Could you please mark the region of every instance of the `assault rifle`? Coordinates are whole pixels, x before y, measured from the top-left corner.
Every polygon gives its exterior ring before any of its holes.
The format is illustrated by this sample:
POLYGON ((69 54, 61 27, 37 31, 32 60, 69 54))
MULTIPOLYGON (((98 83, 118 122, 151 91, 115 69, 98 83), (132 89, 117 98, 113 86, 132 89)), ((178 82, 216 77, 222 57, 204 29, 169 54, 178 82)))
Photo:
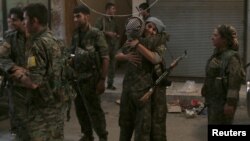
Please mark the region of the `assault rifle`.
POLYGON ((183 55, 178 57, 172 62, 169 68, 167 68, 167 70, 156 80, 147 93, 143 94, 145 95, 141 97, 140 100, 140 101, 145 102, 148 100, 153 93, 156 86, 158 86, 162 80, 164 80, 168 75, 169 77, 169 75, 173 69, 174 68, 176 67, 179 62, 180 61, 187 56, 187 51, 185 50, 183 55))

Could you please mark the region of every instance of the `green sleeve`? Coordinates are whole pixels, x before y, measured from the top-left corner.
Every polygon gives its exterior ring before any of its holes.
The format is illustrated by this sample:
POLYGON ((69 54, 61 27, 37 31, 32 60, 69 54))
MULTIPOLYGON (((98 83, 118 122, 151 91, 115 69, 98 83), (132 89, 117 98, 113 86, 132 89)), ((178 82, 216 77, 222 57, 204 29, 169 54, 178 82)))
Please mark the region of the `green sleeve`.
POLYGON ((103 33, 99 31, 96 39, 96 45, 98 46, 100 53, 101 56, 104 57, 110 55, 108 54, 109 50, 108 52, 108 46, 103 33))
POLYGON ((227 70, 228 76, 228 81, 227 98, 227 102, 230 104, 234 104, 238 101, 239 97, 239 93, 242 81, 242 77, 245 77, 243 76, 242 75, 242 69, 241 62, 238 57, 233 56, 229 61, 229 62, 226 72, 227 70))

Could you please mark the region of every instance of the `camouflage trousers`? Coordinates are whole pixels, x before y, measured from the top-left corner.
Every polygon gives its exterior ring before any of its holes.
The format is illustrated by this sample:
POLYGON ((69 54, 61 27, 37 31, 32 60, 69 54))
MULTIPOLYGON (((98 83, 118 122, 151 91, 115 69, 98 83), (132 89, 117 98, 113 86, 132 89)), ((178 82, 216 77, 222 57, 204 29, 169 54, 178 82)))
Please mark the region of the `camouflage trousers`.
POLYGON ((122 97, 121 96, 120 114, 119 118, 120 134, 120 141, 130 141, 133 133, 134 131, 134 140, 137 141, 166 141, 166 114, 167 110, 166 101, 165 88, 157 88, 152 96, 148 102, 144 103, 140 102, 139 99, 149 90, 137 91, 123 90, 122 97))
POLYGON ((166 132, 166 121, 167 111, 166 94, 166 87, 165 87, 160 86, 156 88, 152 96, 151 106, 152 112, 151 110, 152 115, 151 132, 150 136, 151 140, 152 141, 167 141, 166 132))
POLYGON ((26 118, 28 114, 28 107, 27 109, 28 98, 26 94, 26 89, 21 87, 17 87, 11 86, 9 87, 8 88, 9 108, 10 121, 11 129, 12 130, 14 130, 19 137, 23 136, 24 135, 20 134, 25 128, 25 123, 27 119, 26 118))
POLYGON ((16 135, 17 140, 22 141, 63 141, 63 136, 64 116, 60 104, 53 101, 47 103, 43 103, 43 101, 40 101, 38 94, 36 91, 30 90, 23 88, 17 88, 13 89, 12 94, 19 95, 20 97, 16 100, 13 101, 15 115, 15 119, 18 120, 17 125, 17 137, 16 135))
POLYGON ((116 67, 116 62, 115 55, 117 50, 115 46, 116 45, 109 45, 109 60, 110 58, 109 63, 108 74, 108 78, 107 81, 108 86, 112 86, 114 82, 115 73, 116 67))
MULTIPOLYGON (((234 119, 235 111, 234 112, 232 115, 225 115, 224 112, 224 106, 226 102, 225 100, 218 100, 215 99, 211 100, 208 101, 207 99, 206 101, 208 105, 208 124, 232 124, 234 119)), ((234 105, 235 110, 237 106, 237 105, 238 104, 234 105)))
POLYGON ((86 137, 93 138, 93 128, 94 130, 98 136, 100 141, 107 141, 107 137, 108 133, 106 129, 106 124, 105 115, 101 107, 101 102, 100 95, 96 94, 96 89, 97 79, 93 77, 85 81, 79 81, 79 86, 81 93, 77 92, 77 90, 76 89, 77 95, 75 101, 76 114, 81 127, 81 131, 84 135, 86 137))

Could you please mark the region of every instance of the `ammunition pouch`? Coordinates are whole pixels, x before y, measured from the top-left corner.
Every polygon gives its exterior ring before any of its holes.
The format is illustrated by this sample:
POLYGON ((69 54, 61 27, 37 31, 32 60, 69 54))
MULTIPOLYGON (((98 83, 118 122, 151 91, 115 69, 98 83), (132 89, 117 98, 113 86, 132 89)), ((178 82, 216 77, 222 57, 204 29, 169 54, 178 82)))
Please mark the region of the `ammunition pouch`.
POLYGON ((76 55, 73 59, 73 67, 76 72, 81 73, 91 72, 96 69, 99 70, 100 70, 100 63, 101 65, 100 58, 98 52, 88 52, 86 51, 80 54, 76 54, 76 55))

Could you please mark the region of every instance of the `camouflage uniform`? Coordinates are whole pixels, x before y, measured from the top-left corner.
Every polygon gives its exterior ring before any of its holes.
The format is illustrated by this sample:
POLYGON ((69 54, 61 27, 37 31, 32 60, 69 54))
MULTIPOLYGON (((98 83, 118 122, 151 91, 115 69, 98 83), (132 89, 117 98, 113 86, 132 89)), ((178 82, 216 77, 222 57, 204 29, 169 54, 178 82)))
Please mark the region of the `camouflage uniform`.
MULTIPOLYGON (((165 141, 167 140, 166 133, 166 122, 167 110, 166 88, 166 84, 162 83, 161 83, 155 88, 154 92, 151 97, 151 106, 152 112, 151 110, 152 117, 151 122, 151 129, 150 140, 153 141, 165 141)), ((153 37, 151 37, 152 46, 158 46, 158 51, 160 55, 162 58, 162 63, 155 65, 154 72, 154 82, 165 70, 166 72, 166 63, 164 58, 166 55, 166 43, 169 39, 169 37, 168 33, 164 32, 162 32, 153 37)))
MULTIPOLYGON (((63 92, 60 85, 60 64, 61 51, 58 44, 56 40, 48 30, 46 30, 31 36, 30 40, 26 42, 25 59, 25 67, 29 72, 29 76, 34 83, 39 84, 39 88, 34 90, 23 87, 21 83, 14 81, 13 84, 14 90, 12 94, 14 95, 18 95, 21 102, 20 106, 22 114, 25 119, 21 119, 21 124, 18 130, 18 140, 25 141, 37 140, 38 141, 59 141, 63 140, 63 130, 60 123, 63 123, 61 115, 62 111, 60 107, 62 106, 61 99, 63 92)), ((13 62, 4 62, 6 71, 12 66, 13 66, 13 62)))
MULTIPOLYGON (((11 30, 5 34, 4 39, 2 46, 0 46, 0 60, 1 66, 0 64, 0 69, 5 72, 5 76, 7 79, 7 70, 11 68, 14 64, 24 67, 25 65, 25 59, 24 55, 25 49, 25 34, 17 30, 11 30)), ((22 122, 24 118, 25 120, 25 115, 23 109, 24 102, 22 97, 25 95, 21 94, 22 93, 16 94, 18 89, 20 89, 18 87, 14 86, 12 81, 6 79, 8 84, 9 85, 5 86, 6 88, 5 92, 7 92, 9 99, 9 111, 10 115, 11 131, 16 132, 17 128, 17 127, 21 127, 21 120, 22 122)))
MULTIPOLYGON (((142 60, 141 63, 136 66, 131 63, 127 63, 127 68, 123 82, 123 87, 121 99, 120 112, 119 118, 120 134, 120 141, 130 141, 134 130, 135 130, 135 141, 149 141, 152 139, 162 138, 161 136, 166 137, 165 133, 167 132, 165 127, 166 123, 166 115, 167 109, 166 104, 165 87, 160 86, 155 89, 154 93, 150 99, 146 103, 142 103, 139 99, 148 91, 150 87, 153 83, 152 73, 155 66, 145 58, 138 52, 133 48, 128 47, 124 46, 117 52, 121 52, 125 54, 130 52, 134 52, 140 56, 142 60), (160 135, 155 134, 155 132, 160 132, 160 135)), ((154 38, 147 38, 140 41, 145 46, 150 50, 157 53, 161 56, 163 55, 163 51, 165 47, 154 44, 154 38)))
POLYGON ((29 101, 30 103, 28 106, 29 111, 28 116, 28 120, 27 127, 30 133, 31 140, 37 140, 59 141, 63 140, 63 112, 62 108, 64 103, 64 99, 65 95, 62 83, 61 82, 61 60, 62 54, 60 46, 58 41, 47 29, 43 31, 32 36, 30 40, 27 45, 27 49, 25 54, 27 59, 27 68, 30 72, 31 80, 40 85, 38 90, 27 90, 31 97, 29 101))
POLYGON ((206 78, 202 90, 202 94, 205 98, 206 102, 208 105, 208 124, 232 124, 234 117, 234 113, 228 117, 224 113, 224 107, 226 103, 232 106, 236 109, 239 98, 239 92, 241 85, 242 80, 245 75, 241 65, 241 61, 238 52, 228 49, 219 53, 216 49, 214 54, 210 58, 207 63, 206 68, 206 78))
POLYGON ((71 53, 75 54, 75 57, 73 59, 73 67, 75 72, 75 76, 77 83, 74 87, 77 93, 75 100, 75 105, 77 117, 81 127, 81 131, 85 136, 91 140, 93 139, 93 132, 92 127, 99 137, 100 141, 107 141, 107 134, 105 116, 103 111, 101 107, 101 102, 100 95, 96 93, 96 86, 100 78, 101 65, 100 59, 103 57, 108 57, 108 48, 103 33, 97 29, 93 27, 89 26, 87 30, 83 32, 78 29, 74 33, 72 41, 72 48, 71 53))
MULTIPOLYGON (((109 59, 110 57, 109 65, 108 78, 107 82, 108 86, 113 86, 114 79, 115 75, 115 68, 116 64, 115 55, 118 47, 119 39, 116 37, 114 37, 112 38, 106 35, 105 37, 107 44, 108 42, 109 52, 109 59)), ((96 22, 95 27, 104 32, 113 32, 118 33, 118 28, 115 19, 111 17, 107 17, 106 16, 99 18, 96 22)))

